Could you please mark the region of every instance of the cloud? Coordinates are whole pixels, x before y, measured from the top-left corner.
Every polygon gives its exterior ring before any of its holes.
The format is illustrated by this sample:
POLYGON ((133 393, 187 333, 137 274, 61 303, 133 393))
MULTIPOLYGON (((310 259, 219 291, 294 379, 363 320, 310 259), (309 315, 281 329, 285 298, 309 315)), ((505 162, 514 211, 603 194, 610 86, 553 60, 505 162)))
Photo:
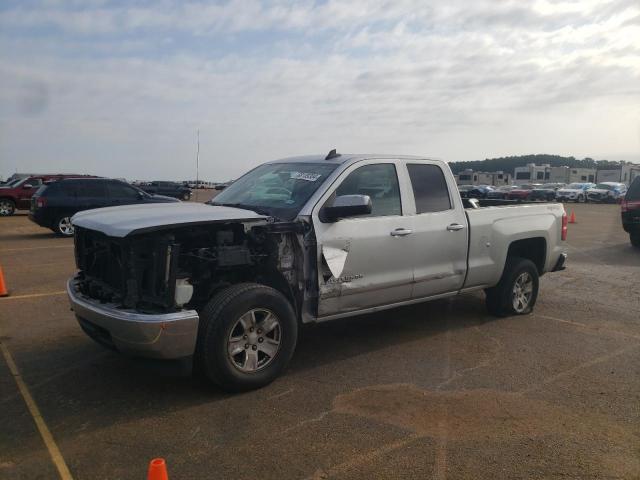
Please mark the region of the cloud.
POLYGON ((136 178, 189 177, 184 160, 193 157, 195 129, 201 129, 205 175, 227 179, 260 161, 291 154, 321 151, 334 146, 347 150, 432 154, 454 160, 536 151, 592 156, 639 151, 640 60, 638 48, 640 5, 628 1, 498 2, 482 0, 471 3, 464 1, 357 0, 350 2, 262 2, 250 0, 218 3, 170 2, 124 4, 48 2, 41 5, 17 3, 0 10, 0 83, 0 173, 18 169, 83 169, 103 174, 136 178))

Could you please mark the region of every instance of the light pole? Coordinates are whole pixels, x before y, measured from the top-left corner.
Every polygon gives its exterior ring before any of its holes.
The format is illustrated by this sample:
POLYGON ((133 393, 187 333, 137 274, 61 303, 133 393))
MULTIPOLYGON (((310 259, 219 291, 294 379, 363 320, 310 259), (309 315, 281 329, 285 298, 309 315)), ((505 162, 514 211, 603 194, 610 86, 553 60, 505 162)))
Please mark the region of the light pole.
POLYGON ((199 152, 200 148, 199 137, 199 129, 197 129, 197 145, 196 166, 196 189, 200 188, 199 187, 199 152))

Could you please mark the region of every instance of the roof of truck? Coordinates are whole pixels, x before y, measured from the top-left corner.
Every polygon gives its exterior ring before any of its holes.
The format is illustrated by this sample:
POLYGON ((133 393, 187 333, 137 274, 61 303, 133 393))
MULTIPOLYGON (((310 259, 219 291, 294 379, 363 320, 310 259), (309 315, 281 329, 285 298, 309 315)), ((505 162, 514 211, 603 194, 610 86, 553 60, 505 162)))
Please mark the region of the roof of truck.
POLYGON ((327 154, 323 155, 309 155, 289 157, 271 161, 266 163, 321 163, 348 164, 363 160, 372 159, 396 159, 419 160, 440 161, 444 163, 444 160, 425 157, 404 155, 384 154, 336 154, 338 155, 327 159, 327 154))

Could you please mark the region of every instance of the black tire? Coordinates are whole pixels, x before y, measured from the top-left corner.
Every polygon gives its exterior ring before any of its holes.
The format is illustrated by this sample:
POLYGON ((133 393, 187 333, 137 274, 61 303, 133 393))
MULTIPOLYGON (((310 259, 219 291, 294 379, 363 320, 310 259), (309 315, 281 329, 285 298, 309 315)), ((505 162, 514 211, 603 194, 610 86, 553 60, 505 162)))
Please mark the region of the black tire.
POLYGON ((182 194, 182 200, 184 201, 188 201, 190 198, 190 194, 185 192, 185 193, 182 194))
POLYGON ((537 299, 539 286, 539 276, 537 268, 534 263, 530 260, 518 257, 508 257, 503 274, 499 282, 496 286, 486 290, 486 302, 487 310, 493 315, 499 316, 524 315, 532 312, 537 299), (518 310, 514 305, 514 291, 516 282, 523 274, 527 274, 531 277, 532 287, 531 295, 526 306, 523 310, 518 310))
POLYGON ((297 318, 289 301, 278 291, 268 286, 252 283, 243 283, 226 288, 213 297, 200 312, 200 322, 193 369, 226 391, 234 392, 251 390, 263 387, 270 383, 285 370, 294 352, 297 341, 298 325, 297 318), (252 372, 241 371, 233 362, 228 353, 229 340, 240 318, 254 309, 266 309, 275 314, 280 326, 280 337, 278 350, 270 361, 264 367, 252 372))
POLYGON ((0 216, 10 216, 14 214, 15 212, 15 203, 13 200, 6 198, 0 198, 0 216))
POLYGON ((638 248, 640 248, 640 233, 631 233, 630 236, 630 241, 633 247, 638 248))
POLYGON ((586 197, 583 195, 578 195, 578 196, 576 200, 577 203, 586 203, 586 197))
POLYGON ((57 218, 54 224, 53 230, 58 236, 69 237, 73 237, 74 233, 74 229, 70 222, 70 216, 62 216, 57 218))

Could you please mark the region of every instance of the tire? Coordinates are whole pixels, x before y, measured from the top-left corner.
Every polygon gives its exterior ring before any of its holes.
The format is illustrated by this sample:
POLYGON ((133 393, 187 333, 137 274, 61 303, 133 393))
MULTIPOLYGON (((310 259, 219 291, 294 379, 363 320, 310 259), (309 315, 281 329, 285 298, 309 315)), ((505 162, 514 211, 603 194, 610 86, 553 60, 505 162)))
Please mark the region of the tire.
POLYGON ((0 200, 0 216, 10 216, 14 214, 15 210, 15 204, 13 200, 7 198, 3 198, 1 199, 0 200))
POLYGON ((243 283, 226 288, 213 297, 200 312, 200 322, 193 369, 226 391, 233 392, 252 390, 266 386, 284 371, 294 352, 297 341, 298 327, 297 318, 289 301, 278 291, 268 286, 252 283, 243 283), (277 326, 266 332, 270 325, 265 326, 266 323, 273 324, 274 317, 277 326), (266 351, 275 351, 272 356, 267 355, 266 351), (261 332, 261 324, 265 330, 261 332))
POLYGON ((184 193, 182 196, 182 200, 184 201, 188 201, 190 199, 190 195, 188 193, 184 193))
POLYGON ((632 246, 636 248, 640 248, 640 233, 633 233, 631 234, 630 235, 630 241, 632 246))
POLYGON ((584 195, 579 195, 577 198, 576 202, 579 203, 585 203, 586 201, 586 199, 584 195))
POLYGON ((70 216, 62 216, 57 219, 54 226, 54 231, 57 235, 67 237, 72 237, 74 234, 74 228, 70 220, 70 216))
POLYGON ((518 257, 508 257, 503 274, 498 284, 494 287, 486 290, 486 302, 487 310, 493 315, 501 317, 507 316, 528 314, 532 312, 537 299, 539 286, 539 276, 537 268, 534 263, 530 260, 518 257), (530 291, 528 296, 523 292, 519 299, 527 299, 527 302, 516 302, 516 284, 527 278, 530 280, 525 284, 530 286, 530 291))

